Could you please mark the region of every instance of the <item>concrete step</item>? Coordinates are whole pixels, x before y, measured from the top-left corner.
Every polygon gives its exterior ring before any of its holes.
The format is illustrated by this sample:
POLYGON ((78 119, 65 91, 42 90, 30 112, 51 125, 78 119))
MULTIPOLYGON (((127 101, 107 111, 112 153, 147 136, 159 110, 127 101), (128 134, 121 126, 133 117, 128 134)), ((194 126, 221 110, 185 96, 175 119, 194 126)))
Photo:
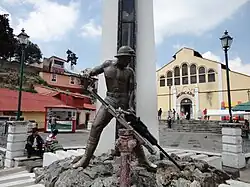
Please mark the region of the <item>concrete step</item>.
POLYGON ((182 158, 186 156, 193 156, 197 154, 192 152, 188 152, 186 153, 178 153, 177 156, 180 156, 178 157, 182 158))
POLYGON ((8 168, 0 170, 0 177, 3 176, 4 176, 15 173, 19 172, 26 171, 25 167, 17 167, 13 168, 8 168))
POLYGON ((191 158, 198 160, 202 160, 203 159, 208 158, 208 155, 202 154, 199 154, 191 156, 191 158))
POLYGON ((26 186, 33 185, 35 180, 35 174, 33 173, 27 173, 23 172, 21 173, 13 173, 15 174, 0 177, 0 186, 3 187, 22 187, 26 186))
POLYGON ((250 187, 250 184, 248 183, 243 182, 234 180, 230 180, 226 181, 227 185, 228 183, 230 187, 232 186, 233 187, 250 187))
POLYGON ((35 179, 33 179, 29 178, 31 179, 18 180, 2 184, 1 183, 1 187, 26 187, 34 184, 35 179))

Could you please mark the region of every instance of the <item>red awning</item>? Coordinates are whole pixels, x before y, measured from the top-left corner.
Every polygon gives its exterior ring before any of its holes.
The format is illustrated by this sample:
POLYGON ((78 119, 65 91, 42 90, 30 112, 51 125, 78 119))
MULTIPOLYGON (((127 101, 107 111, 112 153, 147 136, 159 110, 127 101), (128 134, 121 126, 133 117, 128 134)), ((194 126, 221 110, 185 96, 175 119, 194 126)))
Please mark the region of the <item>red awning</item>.
POLYGON ((92 104, 88 104, 84 103, 84 108, 90 110, 96 110, 96 106, 92 104))

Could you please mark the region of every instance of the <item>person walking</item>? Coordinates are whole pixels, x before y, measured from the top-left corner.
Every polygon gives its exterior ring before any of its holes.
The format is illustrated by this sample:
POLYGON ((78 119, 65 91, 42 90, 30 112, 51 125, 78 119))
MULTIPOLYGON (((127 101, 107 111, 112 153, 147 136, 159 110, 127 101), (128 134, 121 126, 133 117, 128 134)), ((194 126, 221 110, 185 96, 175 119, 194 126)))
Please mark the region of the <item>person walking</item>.
POLYGON ((158 119, 161 120, 162 111, 161 107, 158 111, 158 119))

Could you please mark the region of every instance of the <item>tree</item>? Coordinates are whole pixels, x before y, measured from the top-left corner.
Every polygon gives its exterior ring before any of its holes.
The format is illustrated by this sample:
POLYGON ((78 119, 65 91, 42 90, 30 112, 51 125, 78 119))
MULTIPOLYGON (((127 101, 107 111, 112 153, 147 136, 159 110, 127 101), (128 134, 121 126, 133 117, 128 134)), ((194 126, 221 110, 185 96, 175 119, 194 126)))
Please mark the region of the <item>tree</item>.
MULTIPOLYGON (((30 64, 35 63, 35 62, 39 63, 40 59, 42 58, 42 54, 40 49, 38 45, 31 42, 28 42, 30 43, 26 46, 25 47, 25 63, 30 64)), ((19 62, 21 58, 21 51, 22 53, 21 45, 19 44, 16 45, 15 55, 14 55, 19 62)))
POLYGON ((0 58, 5 59, 5 60, 14 55, 15 49, 17 42, 17 41, 14 36, 13 31, 9 24, 8 14, 2 14, 4 15, 0 15, 0 58))

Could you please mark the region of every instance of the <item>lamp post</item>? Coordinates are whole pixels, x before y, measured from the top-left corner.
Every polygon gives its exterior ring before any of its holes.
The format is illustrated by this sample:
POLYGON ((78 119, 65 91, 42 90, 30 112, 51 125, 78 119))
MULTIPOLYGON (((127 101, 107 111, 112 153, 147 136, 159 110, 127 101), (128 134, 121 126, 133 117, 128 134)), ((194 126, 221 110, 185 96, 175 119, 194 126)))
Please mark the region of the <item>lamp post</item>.
POLYGON ((28 43, 29 36, 26 34, 24 29, 20 30, 23 31, 17 36, 18 38, 18 40, 21 46, 21 60, 20 71, 19 84, 19 88, 18 103, 17 116, 17 120, 20 120, 21 113, 21 109, 22 93, 23 77, 23 73, 24 59, 25 55, 24 57, 25 50, 24 52, 26 46, 28 43))
POLYGON ((227 30, 223 33, 225 34, 220 38, 222 47, 224 51, 225 55, 226 69, 227 86, 228 102, 229 112, 230 122, 232 122, 232 118, 231 101, 230 84, 229 72, 228 57, 228 51, 230 48, 233 41, 233 38, 232 37, 228 35, 228 31, 227 30))
POLYGON ((169 112, 171 109, 171 86, 173 85, 169 84, 168 83, 169 91, 169 112))

